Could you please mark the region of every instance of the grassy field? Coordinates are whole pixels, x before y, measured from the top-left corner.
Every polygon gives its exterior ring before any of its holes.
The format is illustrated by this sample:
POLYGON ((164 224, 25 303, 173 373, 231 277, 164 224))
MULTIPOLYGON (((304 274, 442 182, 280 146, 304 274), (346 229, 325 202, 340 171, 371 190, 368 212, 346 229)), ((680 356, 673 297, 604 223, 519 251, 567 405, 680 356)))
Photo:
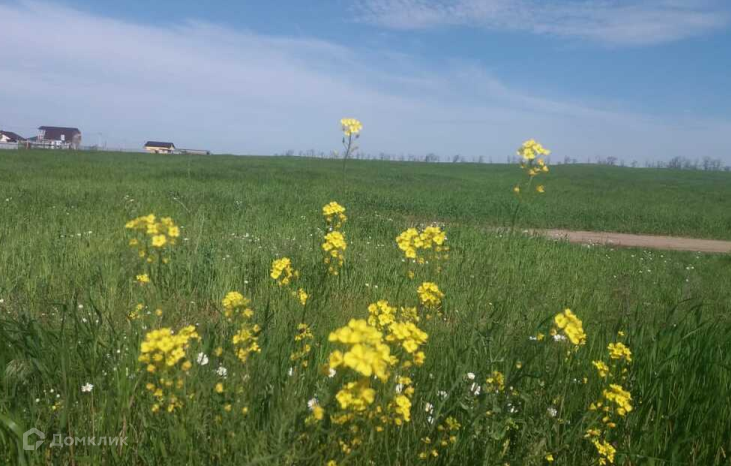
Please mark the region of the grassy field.
MULTIPOLYGON (((587 465, 609 460, 607 444, 616 450, 612 462, 626 465, 731 464, 731 257, 586 247, 498 232, 492 227, 509 225, 517 200, 511 189, 523 175, 515 165, 445 165, 351 161, 343 182, 340 161, 289 158, 157 156, 128 154, 5 151, 0 160, 0 463, 15 464, 378 464, 587 465), (410 353, 389 327, 379 326, 393 359, 380 379, 341 364, 330 378, 331 353, 350 347, 328 337, 352 319, 369 319, 369 305, 386 299, 395 309, 417 307, 419 321, 397 310, 397 322, 414 324, 429 337, 410 353), (124 227, 129 220, 151 213, 172 219, 181 229, 176 245, 164 247, 166 262, 145 263, 128 244, 131 238, 149 239, 124 227), (419 265, 406 261, 394 238, 408 228, 436 224, 446 233, 450 258, 419 265), (179 342, 184 357, 151 373, 140 358, 143 341, 153 329, 172 328, 178 336, 191 324, 199 337, 179 342), (326 229, 321 207, 333 200, 347 208, 345 263, 337 276, 328 274, 321 247, 326 229), (569 307, 583 323, 586 344, 572 345, 553 317, 569 307), (288 256, 300 274, 293 284, 280 286, 269 276, 273 260, 288 256), (126 445, 51 445, 53 434, 74 438, 126 436, 126 445), (435 282, 445 295, 439 307, 423 304, 416 289, 424 282, 435 282), (37 451, 22 451, 21 436, 34 426, 48 437, 37 451), (249 319, 221 301, 232 290, 251 300, 249 319), (632 361, 610 358, 607 346, 620 341, 631 349, 632 361), (343 407, 339 395, 349 384, 366 408, 343 407), (611 396, 613 383, 631 394, 631 411, 626 405, 611 396), (259 348, 243 360, 235 354, 255 336, 259 348), (291 293, 301 288, 310 295, 305 307, 291 293), (424 364, 405 364, 423 350, 424 364), (152 282, 139 284, 135 276, 146 273, 152 282), (593 362, 608 364, 604 378, 593 362), (410 405, 408 421, 404 413, 403 396, 410 405)), ((731 174, 571 165, 554 167, 541 178, 547 193, 532 196, 522 205, 517 225, 662 234, 731 239, 731 174)))

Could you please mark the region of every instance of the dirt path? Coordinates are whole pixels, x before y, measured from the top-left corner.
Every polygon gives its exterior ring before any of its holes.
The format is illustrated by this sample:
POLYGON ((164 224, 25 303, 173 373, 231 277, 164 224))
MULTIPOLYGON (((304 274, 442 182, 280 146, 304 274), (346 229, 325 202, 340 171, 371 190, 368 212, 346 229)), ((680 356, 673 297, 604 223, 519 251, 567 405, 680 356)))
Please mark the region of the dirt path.
POLYGON ((549 229, 551 230, 529 230, 530 233, 542 235, 554 239, 564 239, 572 243, 592 244, 625 247, 634 247, 655 249, 689 251, 709 253, 731 253, 731 241, 727 241, 661 236, 628 234, 604 232, 576 231, 549 229))

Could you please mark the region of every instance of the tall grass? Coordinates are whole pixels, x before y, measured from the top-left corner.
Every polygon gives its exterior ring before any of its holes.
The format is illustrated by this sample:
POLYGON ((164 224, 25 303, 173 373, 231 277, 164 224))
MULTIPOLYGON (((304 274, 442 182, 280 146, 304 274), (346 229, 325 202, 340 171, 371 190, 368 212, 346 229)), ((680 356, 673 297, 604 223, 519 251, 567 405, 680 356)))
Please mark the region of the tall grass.
MULTIPOLYGON (((60 155, 30 152, 0 161, 0 272, 0 456, 5 464, 324 464, 331 459, 341 464, 546 464, 549 453, 557 464, 587 465, 597 462, 596 448, 583 436, 595 420, 589 408, 606 385, 591 364, 607 357, 607 344, 621 338, 634 352, 625 386, 632 392, 634 408, 610 435, 617 450, 615 464, 728 464, 731 445, 731 299, 728 257, 584 247, 521 236, 507 238, 489 228, 510 217, 513 167, 441 167, 353 162, 348 168, 348 192, 338 199, 340 165, 327 161, 264 159, 195 159, 190 174, 177 158, 124 156, 60 155), (399 305, 415 305, 417 282, 408 280, 395 238, 404 228, 441 221, 452 251, 436 280, 445 294, 442 319, 422 320, 419 325, 429 334, 424 365, 414 370, 411 422, 363 433, 362 443, 347 455, 336 442, 347 434, 328 420, 308 422, 312 397, 332 412, 340 375, 331 379, 320 370, 334 347, 327 335, 353 318, 366 318, 368 305, 382 298, 399 305), (185 405, 173 414, 152 412, 144 368, 137 360, 142 339, 153 328, 195 325, 200 336, 186 351, 194 365, 185 377, 185 405), (152 212, 173 217, 183 231, 163 276, 146 287, 133 282, 140 263, 127 245, 126 220, 152 212), (233 289, 251 299, 261 350, 244 364, 214 356, 217 346, 229 350, 233 328, 222 315, 221 299, 233 289), (338 277, 327 276, 320 249, 323 233, 320 207, 334 199, 348 208, 346 263, 338 277), (569 306, 583 321, 588 343, 577 350, 551 338, 532 340, 539 332, 548 335, 554 315, 569 306), (304 317, 302 306, 268 276, 273 258, 289 256, 302 274, 297 283, 312 295, 304 317), (128 445, 49 448, 52 433, 79 437, 126 436, 128 445), (291 363, 296 325, 305 319, 315 334, 306 369, 291 363), (18 449, 22 433, 33 426, 50 437, 35 453, 18 449), (424 461, 418 457, 444 438, 446 418, 460 422, 454 440, 424 461), (488 391, 486 380, 495 370, 505 375, 505 391, 488 391), (146 304, 139 320, 128 318, 140 301, 146 304), (205 367, 194 361, 201 352, 211 360, 205 367), (225 380, 216 371, 221 363, 229 370, 225 380), (225 384, 225 394, 216 394, 216 383, 225 384), (95 385, 91 393, 80 390, 87 382, 95 385)), ((671 173, 566 167, 547 175, 547 194, 527 207, 523 225, 588 227, 602 221, 616 229, 724 237, 724 204, 694 186, 721 183, 723 175, 676 174, 676 196, 658 196, 671 173), (610 190, 625 177, 647 181, 637 192, 651 191, 643 210, 627 210, 628 195, 610 190), (693 212, 694 223, 683 217, 695 203, 704 203, 708 214, 693 212), (599 207, 594 218, 586 210, 593 199, 599 207)))

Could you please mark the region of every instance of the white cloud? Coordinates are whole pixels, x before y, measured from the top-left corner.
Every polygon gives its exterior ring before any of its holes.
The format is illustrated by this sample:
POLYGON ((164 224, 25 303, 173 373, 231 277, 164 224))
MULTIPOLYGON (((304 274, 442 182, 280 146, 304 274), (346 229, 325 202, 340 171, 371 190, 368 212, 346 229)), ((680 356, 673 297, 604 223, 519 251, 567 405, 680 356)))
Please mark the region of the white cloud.
POLYGON ((718 0, 567 0, 560 2, 540 0, 361 0, 355 7, 365 21, 387 27, 399 29, 422 29, 443 26, 454 26, 463 25, 481 27, 493 30, 525 31, 530 33, 579 38, 615 45, 648 45, 675 41, 722 29, 728 26, 730 17, 728 5, 718 0))
POLYGON ((579 158, 618 155, 628 160, 716 154, 725 144, 721 135, 731 133, 729 122, 654 117, 588 104, 538 96, 510 87, 482 67, 469 62, 428 63, 388 50, 362 50, 314 39, 297 39, 236 31, 201 22, 161 28, 105 18, 43 3, 25 3, 13 6, 0 4, 2 59, 0 70, 0 105, 3 127, 31 136, 39 125, 78 126, 89 144, 105 138, 111 146, 141 147, 145 140, 172 140, 178 146, 248 154, 266 154, 293 149, 330 151, 339 148, 339 118, 354 115, 364 122, 363 151, 377 152, 476 156, 483 155, 503 162, 525 138, 534 137, 544 142, 560 159, 565 155, 579 158))

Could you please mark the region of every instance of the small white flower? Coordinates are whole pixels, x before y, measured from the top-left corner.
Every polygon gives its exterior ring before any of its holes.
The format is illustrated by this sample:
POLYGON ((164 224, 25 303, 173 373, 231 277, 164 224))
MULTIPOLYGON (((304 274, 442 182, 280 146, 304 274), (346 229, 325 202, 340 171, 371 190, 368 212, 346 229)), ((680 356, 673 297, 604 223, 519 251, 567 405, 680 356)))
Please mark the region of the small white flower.
POLYGON ((427 402, 425 404, 425 411, 430 414, 433 413, 434 408, 432 404, 427 402))
POLYGON ((471 372, 468 372, 466 375, 467 379, 471 380, 475 380, 475 374, 471 372))
POLYGON ((400 383, 396 385, 395 389, 396 393, 402 393, 404 387, 402 383, 401 385, 400 383))
POLYGON ((557 412, 556 408, 552 407, 549 407, 547 410, 548 415, 551 417, 555 417, 557 416, 557 412))
POLYGON ((434 418, 432 416, 428 416, 427 419, 428 423, 433 424, 434 422, 434 418))
POLYGON ((475 383, 473 383, 470 388, 470 390, 474 396, 478 396, 481 392, 481 387, 479 384, 475 383))
POLYGON ((198 353, 197 358, 196 360, 199 365, 204 366, 208 364, 209 363, 209 359, 207 355, 205 353, 202 352, 198 353))
POLYGON ((82 309, 84 308, 83 304, 79 304, 78 307, 78 309, 82 309))
POLYGON ((294 372, 294 369, 291 367, 290 367, 287 373, 289 377, 293 376, 294 372))
POLYGON ((90 383, 87 383, 81 387, 81 391, 85 393, 88 393, 92 391, 94 386, 90 383))
POLYGON ((336 374, 336 370, 332 368, 329 368, 328 372, 328 376, 329 378, 333 378, 336 374))
POLYGON ((221 366, 216 370, 217 375, 224 378, 227 376, 227 370, 225 367, 221 366))
POLYGON ((448 393, 446 391, 442 390, 440 391, 438 391, 437 394, 441 399, 446 399, 448 397, 448 393))
POLYGON ((561 342, 566 341, 567 338, 563 335, 559 334, 557 334, 553 336, 554 341, 559 342, 561 342))
POLYGON ((312 411, 319 403, 318 399, 315 397, 314 397, 308 401, 307 404, 309 410, 312 411))

